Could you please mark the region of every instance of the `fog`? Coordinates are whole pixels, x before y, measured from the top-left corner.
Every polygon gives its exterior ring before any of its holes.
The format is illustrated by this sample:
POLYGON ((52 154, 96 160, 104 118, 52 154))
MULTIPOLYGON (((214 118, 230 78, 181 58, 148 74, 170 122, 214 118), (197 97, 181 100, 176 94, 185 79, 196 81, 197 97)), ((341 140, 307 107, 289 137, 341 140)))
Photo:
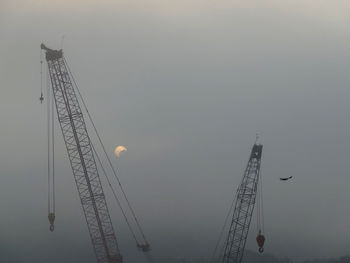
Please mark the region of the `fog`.
MULTIPOLYGON (((262 156, 262 179, 264 192, 266 251, 279 257, 288 257, 294 260, 337 257, 349 254, 350 228, 348 156, 350 124, 348 119, 349 105, 350 33, 348 27, 350 20, 350 4, 346 1, 256 1, 202 1, 198 0, 176 1, 139 0, 119 1, 84 1, 0 0, 0 83, 1 87, 0 110, 0 154, 1 262, 95 262, 87 228, 60 130, 56 128, 56 230, 52 233, 48 231, 47 208, 46 135, 46 105, 40 105, 40 43, 55 49, 63 47, 64 53, 115 166, 119 168, 119 175, 153 248, 154 258, 168 258, 209 259, 234 193, 238 186, 257 133, 264 148, 262 156), (117 145, 124 145, 128 150, 117 160, 112 153, 117 145), (279 177, 293 176, 293 180, 281 183, 279 177)), ((106 182, 102 179, 124 262, 146 262, 136 247, 106 182)), ((255 237, 257 232, 254 218, 247 244, 248 249, 256 251, 255 237)))

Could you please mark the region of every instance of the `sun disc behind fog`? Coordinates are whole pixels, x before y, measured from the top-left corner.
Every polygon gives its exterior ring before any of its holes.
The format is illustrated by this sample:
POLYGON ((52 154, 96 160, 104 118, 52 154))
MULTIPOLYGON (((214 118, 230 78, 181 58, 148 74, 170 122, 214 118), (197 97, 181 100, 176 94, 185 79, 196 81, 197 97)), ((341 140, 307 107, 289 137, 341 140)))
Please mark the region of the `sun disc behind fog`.
POLYGON ((119 156, 123 153, 121 152, 126 152, 127 150, 128 149, 124 146, 120 145, 121 146, 117 146, 114 151, 114 153, 116 157, 121 157, 119 156))

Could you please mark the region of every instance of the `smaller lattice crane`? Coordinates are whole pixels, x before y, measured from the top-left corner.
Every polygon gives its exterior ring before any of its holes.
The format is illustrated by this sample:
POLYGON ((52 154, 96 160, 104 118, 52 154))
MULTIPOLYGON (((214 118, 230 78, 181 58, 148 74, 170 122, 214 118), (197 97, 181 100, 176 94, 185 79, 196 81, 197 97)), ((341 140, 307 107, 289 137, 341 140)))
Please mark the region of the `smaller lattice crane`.
MULTIPOLYGON (((243 258, 247 238, 255 204, 258 196, 258 204, 259 202, 258 189, 259 183, 261 159, 263 146, 259 144, 255 143, 252 148, 248 163, 244 172, 242 180, 236 194, 232 219, 226 240, 224 246, 224 251, 221 263, 241 263, 243 258)), ((259 218, 262 212, 260 208, 258 208, 258 221, 259 233, 256 239, 259 247, 259 252, 263 253, 263 248, 265 240, 263 233, 263 226, 259 218)))

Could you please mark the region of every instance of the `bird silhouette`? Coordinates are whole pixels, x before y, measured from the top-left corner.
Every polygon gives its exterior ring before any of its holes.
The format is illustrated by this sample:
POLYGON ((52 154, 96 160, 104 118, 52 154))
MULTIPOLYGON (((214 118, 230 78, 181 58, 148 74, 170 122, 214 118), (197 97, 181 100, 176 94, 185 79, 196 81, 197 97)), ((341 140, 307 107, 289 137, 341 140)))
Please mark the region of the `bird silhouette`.
POLYGON ((280 178, 281 181, 286 181, 292 178, 294 176, 289 176, 291 177, 284 178, 280 178))

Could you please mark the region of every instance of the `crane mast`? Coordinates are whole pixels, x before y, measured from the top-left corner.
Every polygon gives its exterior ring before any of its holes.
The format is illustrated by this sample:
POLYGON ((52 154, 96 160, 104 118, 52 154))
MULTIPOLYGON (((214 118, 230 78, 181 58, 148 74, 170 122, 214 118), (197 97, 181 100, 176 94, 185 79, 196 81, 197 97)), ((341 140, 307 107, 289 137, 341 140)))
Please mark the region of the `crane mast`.
POLYGON ((243 256, 253 211, 257 195, 262 151, 263 146, 258 144, 254 144, 251 153, 249 160, 240 185, 237 191, 236 200, 232 219, 229 231, 224 248, 224 252, 222 260, 222 263, 241 263, 243 256))
POLYGON ((98 263, 122 263, 122 259, 111 220, 93 152, 93 148, 89 137, 81 109, 69 73, 63 54, 62 50, 51 50, 41 43, 41 49, 45 50, 48 67, 56 108, 58 118, 68 154, 80 199, 84 212, 95 254, 98 263))

